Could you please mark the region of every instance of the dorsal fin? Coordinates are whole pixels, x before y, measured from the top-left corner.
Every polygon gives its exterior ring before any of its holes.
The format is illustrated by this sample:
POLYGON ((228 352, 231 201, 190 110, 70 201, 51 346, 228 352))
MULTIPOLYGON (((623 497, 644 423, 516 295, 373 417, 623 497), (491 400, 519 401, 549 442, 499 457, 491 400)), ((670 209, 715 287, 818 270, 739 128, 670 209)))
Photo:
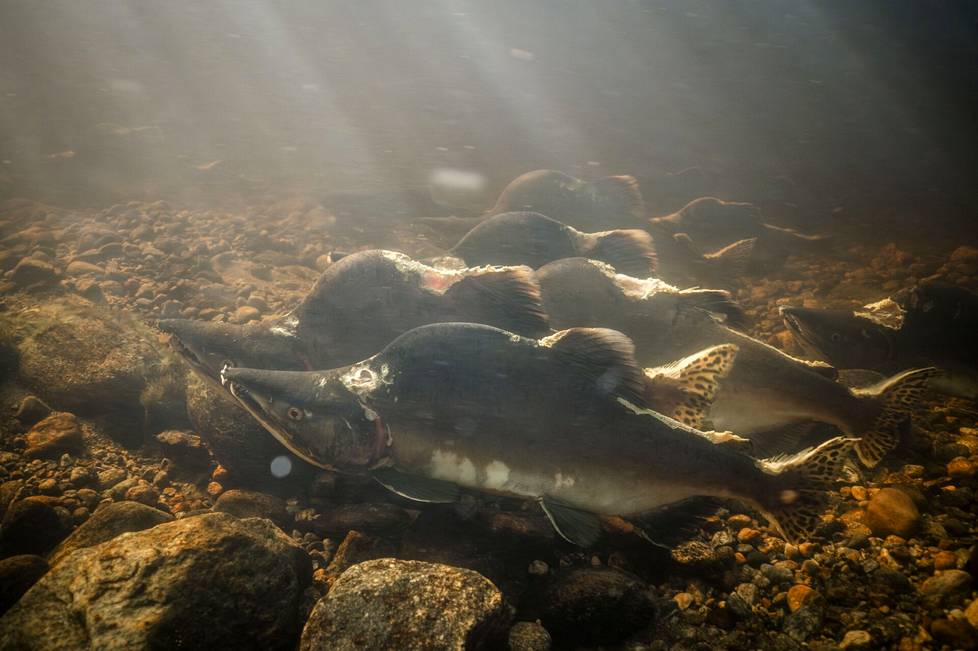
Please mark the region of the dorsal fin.
POLYGON ((746 271, 752 259, 757 238, 748 238, 734 242, 711 253, 707 253, 703 257, 708 261, 723 269, 724 273, 734 277, 741 275, 746 271))
POLYGON ((634 177, 627 175, 619 175, 602 178, 592 183, 597 192, 599 201, 612 204, 632 216, 636 221, 645 218, 645 206, 638 182, 634 177))
POLYGON ((446 300, 450 301, 460 320, 487 324, 528 337, 537 338, 549 332, 549 319, 543 306, 539 288, 529 267, 511 267, 474 272, 452 285, 445 293, 446 300))
POLYGON ((728 374, 733 365, 739 348, 733 344, 724 344, 705 349, 670 364, 644 370, 648 379, 647 394, 650 407, 696 429, 702 429, 704 422, 707 418, 718 389, 720 380, 728 374), (659 392, 664 380, 668 385, 668 390, 659 392))
POLYGON ((696 245, 688 234, 684 232, 672 234, 673 241, 687 251, 693 258, 703 258, 703 251, 696 245))
POLYGON ((641 278, 646 278, 655 275, 657 268, 657 254, 652 238, 647 232, 636 229, 628 229, 589 234, 594 243, 585 251, 586 257, 606 262, 614 267, 617 272, 641 278))
POLYGON ((645 406, 645 378, 634 357, 635 348, 633 342, 626 335, 614 330, 602 328, 574 328, 558 332, 540 341, 542 345, 549 346, 567 361, 577 367, 588 380, 596 384, 597 389, 615 398, 621 397, 640 406, 645 406))

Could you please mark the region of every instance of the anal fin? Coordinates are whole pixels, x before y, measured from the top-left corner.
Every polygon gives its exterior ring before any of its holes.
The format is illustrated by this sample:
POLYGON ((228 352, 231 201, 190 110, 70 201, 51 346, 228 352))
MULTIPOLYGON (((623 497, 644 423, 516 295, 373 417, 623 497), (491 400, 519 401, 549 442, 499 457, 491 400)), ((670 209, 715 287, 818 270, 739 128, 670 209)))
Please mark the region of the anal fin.
POLYGON ((593 546, 601 534, 601 524, 598 516, 560 503, 548 497, 543 497, 540 501, 543 510, 560 536, 573 544, 586 548, 593 546))
POLYGON ((370 472, 373 479, 392 492, 410 500, 427 503, 455 503, 458 499, 461 492, 455 483, 425 477, 407 474, 392 468, 377 468, 370 472))

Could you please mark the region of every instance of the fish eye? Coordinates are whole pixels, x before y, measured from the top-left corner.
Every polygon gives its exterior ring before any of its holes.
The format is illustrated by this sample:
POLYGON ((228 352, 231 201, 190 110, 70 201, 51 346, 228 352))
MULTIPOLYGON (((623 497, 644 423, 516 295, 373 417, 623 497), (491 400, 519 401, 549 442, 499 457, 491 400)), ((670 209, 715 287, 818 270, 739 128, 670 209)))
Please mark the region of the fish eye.
POLYGON ((294 421, 301 421, 303 417, 303 412, 298 408, 293 406, 288 408, 287 413, 288 418, 294 421))
POLYGON ((830 340, 834 343, 838 343, 841 339, 841 335, 838 333, 832 333, 830 337, 830 340))

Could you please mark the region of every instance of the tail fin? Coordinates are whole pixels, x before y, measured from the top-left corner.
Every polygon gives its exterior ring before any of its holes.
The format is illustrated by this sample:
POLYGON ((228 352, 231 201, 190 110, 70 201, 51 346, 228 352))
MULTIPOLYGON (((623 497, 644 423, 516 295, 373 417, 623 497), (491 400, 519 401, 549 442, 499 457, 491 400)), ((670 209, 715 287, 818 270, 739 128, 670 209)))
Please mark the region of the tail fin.
POLYGON ((773 488, 758 506, 787 540, 796 541, 810 538, 818 527, 829 501, 829 497, 837 482, 852 478, 850 467, 850 455, 860 439, 837 437, 824 442, 816 447, 789 457, 764 460, 758 462, 762 469, 775 475, 773 488))
POLYGON ((903 372, 867 389, 853 391, 857 395, 866 395, 875 397, 881 403, 881 411, 868 431, 862 433, 862 437, 856 448, 857 454, 864 465, 871 468, 877 465, 884 456, 896 447, 900 440, 900 434, 911 413, 916 409, 927 396, 930 379, 940 374, 938 369, 931 367, 903 372))
POLYGON ((748 319, 744 310, 727 290, 697 289, 688 289, 679 292, 679 310, 696 309, 707 311, 722 316, 725 324, 736 329, 743 330, 748 326, 748 319))
POLYGON ((626 175, 605 177, 592 183, 591 187, 595 190, 595 197, 598 203, 607 206, 611 206, 632 216, 636 220, 644 219, 645 213, 645 206, 638 182, 634 177, 626 175))
POLYGON ((651 408, 695 429, 702 429, 719 386, 719 381, 728 374, 733 365, 739 348, 733 344, 723 344, 700 351, 670 364, 645 370, 647 400, 651 408))
POLYGON ((752 258, 757 238, 749 238, 734 242, 714 252, 705 254, 704 257, 722 273, 731 278, 743 275, 747 270, 752 258))
POLYGON ((647 278, 656 274, 657 266, 657 257, 653 240, 647 232, 635 229, 628 230, 616 230, 592 234, 596 238, 592 246, 584 253, 586 257, 606 262, 614 267, 617 272, 641 278, 647 278))
POLYGON ((550 330, 548 316, 543 306, 539 288, 530 269, 526 267, 512 267, 488 271, 471 273, 451 286, 445 294, 459 320, 487 324, 528 337, 538 338, 546 335, 550 330))

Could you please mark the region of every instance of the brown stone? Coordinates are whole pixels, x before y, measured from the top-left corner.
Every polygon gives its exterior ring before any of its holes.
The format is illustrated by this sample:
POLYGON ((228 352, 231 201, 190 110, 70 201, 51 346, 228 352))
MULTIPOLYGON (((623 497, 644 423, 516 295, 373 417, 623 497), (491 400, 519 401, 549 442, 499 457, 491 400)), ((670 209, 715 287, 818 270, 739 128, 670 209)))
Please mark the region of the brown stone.
POLYGON ((28 458, 57 458, 65 452, 76 454, 82 450, 84 445, 80 426, 76 418, 73 414, 65 412, 54 412, 47 417, 35 424, 27 434, 27 448, 23 454, 28 458))
POLYGON ((947 471, 949 476, 956 479, 969 478, 974 476, 976 472, 976 467, 968 458, 962 457, 956 457, 947 463, 947 471))
POLYGON ((895 488, 884 488, 875 494, 870 500, 865 509, 864 522, 876 536, 898 535, 904 538, 909 538, 918 529, 921 519, 919 511, 911 498, 904 492, 895 488))
POLYGON ((941 551, 934 555, 934 570, 946 570, 955 568, 957 563, 957 555, 953 552, 944 550, 946 551, 941 551))
POLYGON ((796 584, 789 589, 787 595, 787 603, 791 612, 795 612, 805 605, 814 602, 820 598, 819 592, 804 584, 796 584))

